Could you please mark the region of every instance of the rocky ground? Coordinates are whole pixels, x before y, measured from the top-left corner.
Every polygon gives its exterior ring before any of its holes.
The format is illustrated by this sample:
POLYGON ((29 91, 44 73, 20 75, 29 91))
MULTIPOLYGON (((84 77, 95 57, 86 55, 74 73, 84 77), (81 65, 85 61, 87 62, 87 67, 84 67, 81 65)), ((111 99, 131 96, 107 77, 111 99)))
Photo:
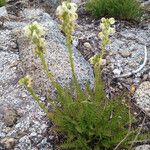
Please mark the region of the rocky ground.
MULTIPOLYGON (((24 87, 22 87, 18 84, 18 80, 24 75, 29 74, 34 78, 34 88, 41 98, 42 101, 46 104, 46 98, 49 87, 51 90, 51 95, 55 94, 54 90, 48 82, 45 75, 42 73, 40 64, 38 59, 32 52, 33 47, 23 35, 22 30, 23 27, 32 21, 39 21, 46 29, 47 48, 48 50, 46 57, 51 71, 55 74, 56 78, 62 85, 70 83, 71 79, 70 69, 67 54, 64 37, 58 29, 57 20, 55 17, 54 12, 58 1, 28 1, 10 0, 6 12, 5 8, 0 8, 0 18, 5 20, 4 25, 1 25, 0 30, 0 150, 55 150, 57 149, 54 144, 55 138, 53 134, 49 129, 52 124, 46 117, 46 115, 42 112, 24 87)), ((110 98, 124 89, 131 91, 133 88, 132 95, 133 111, 139 115, 140 120, 138 126, 140 127, 144 116, 146 116, 146 120, 143 125, 148 132, 150 129, 150 120, 148 116, 150 116, 150 20, 149 18, 136 25, 130 24, 124 21, 117 21, 115 25, 117 31, 111 38, 112 43, 111 46, 107 47, 106 55, 104 59, 103 75, 106 85, 106 92, 110 98), (132 76, 120 78, 121 75, 132 71, 138 69, 146 57, 147 58, 146 63, 142 69, 137 73, 133 74, 132 76), (147 46, 147 57, 144 52, 144 46, 147 46)), ((78 12, 79 14, 78 24, 79 26, 73 36, 74 56, 75 66, 79 82, 84 86, 84 83, 88 81, 93 85, 93 76, 92 67, 88 62, 89 58, 99 51, 100 40, 97 35, 100 30, 99 27, 100 20, 93 19, 84 9, 84 2, 77 0, 74 1, 80 4, 78 12)), ((150 143, 148 142, 136 148, 138 150, 146 150, 150 149, 150 143)), ((145 3, 148 17, 149 10, 148 7, 149 5, 147 0, 145 3)))

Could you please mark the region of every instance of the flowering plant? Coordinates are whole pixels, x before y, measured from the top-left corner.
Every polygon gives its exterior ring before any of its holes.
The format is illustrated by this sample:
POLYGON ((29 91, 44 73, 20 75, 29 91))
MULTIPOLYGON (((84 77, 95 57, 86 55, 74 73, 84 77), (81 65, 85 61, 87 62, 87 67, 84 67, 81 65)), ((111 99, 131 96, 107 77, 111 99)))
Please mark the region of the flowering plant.
POLYGON ((41 102, 39 98, 34 91, 32 87, 31 78, 27 76, 20 80, 20 83, 26 85, 28 90, 39 105, 40 107, 57 126, 57 129, 66 135, 66 140, 61 147, 66 148, 73 148, 79 150, 91 150, 110 149, 115 148, 115 150, 119 147, 123 148, 128 146, 128 141, 132 140, 128 139, 129 135, 135 132, 130 132, 130 128, 126 128, 126 126, 131 126, 131 121, 130 112, 126 106, 119 97, 111 101, 108 100, 104 90, 104 85, 101 79, 100 73, 101 61, 103 57, 105 50, 106 45, 110 43, 109 35, 115 32, 114 28, 110 27, 116 21, 112 18, 108 19, 102 18, 100 26, 102 30, 99 35, 102 41, 101 48, 101 54, 94 56, 94 68, 95 80, 94 89, 92 89, 87 85, 87 89, 82 90, 76 78, 75 70, 74 69, 73 54, 71 42, 72 38, 71 35, 75 28, 77 16, 76 12, 77 8, 76 4, 67 2, 63 2, 61 6, 58 7, 56 12, 61 22, 61 30, 65 33, 66 37, 66 42, 69 54, 69 59, 72 73, 73 87, 71 90, 68 88, 64 88, 56 82, 53 78, 52 74, 49 70, 46 62, 44 58, 45 43, 43 38, 44 34, 44 28, 36 22, 33 23, 24 28, 25 34, 32 42, 35 46, 36 52, 40 59, 44 69, 53 86, 55 87, 58 93, 56 101, 52 99, 50 103, 54 108, 54 111, 50 113, 46 106, 41 102))

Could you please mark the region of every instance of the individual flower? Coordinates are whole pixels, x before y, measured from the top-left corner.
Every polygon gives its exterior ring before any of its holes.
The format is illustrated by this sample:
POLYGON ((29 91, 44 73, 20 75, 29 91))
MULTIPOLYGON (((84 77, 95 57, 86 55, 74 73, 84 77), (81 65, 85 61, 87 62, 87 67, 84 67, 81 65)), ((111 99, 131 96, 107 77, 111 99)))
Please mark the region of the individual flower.
POLYGON ((102 30, 106 28, 105 27, 104 23, 102 23, 101 22, 100 27, 102 30))
POLYGON ((104 34, 101 32, 97 35, 101 38, 99 39, 103 39, 104 38, 104 34))
POLYGON ((116 29, 115 31, 115 28, 110 27, 109 30, 110 35, 111 34, 115 33, 116 29))
POLYGON ((101 21, 102 23, 105 22, 106 19, 104 18, 105 17, 101 18, 101 21))
POLYGON ((109 20, 110 24, 114 24, 115 23, 115 19, 113 18, 109 18, 109 20))

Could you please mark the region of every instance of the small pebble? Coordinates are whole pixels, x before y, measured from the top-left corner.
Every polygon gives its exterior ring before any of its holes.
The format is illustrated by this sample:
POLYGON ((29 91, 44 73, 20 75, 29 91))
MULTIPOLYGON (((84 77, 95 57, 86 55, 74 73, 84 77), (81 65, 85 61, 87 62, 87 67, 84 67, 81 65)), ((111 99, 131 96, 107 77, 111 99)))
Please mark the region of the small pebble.
POLYGON ((16 141, 14 138, 13 138, 5 137, 7 138, 2 138, 4 139, 0 140, 0 144, 4 146, 3 147, 6 149, 4 150, 12 150, 15 145, 16 141))
POLYGON ((89 49, 93 48, 92 47, 90 43, 89 42, 85 42, 84 44, 84 48, 85 47, 89 49))

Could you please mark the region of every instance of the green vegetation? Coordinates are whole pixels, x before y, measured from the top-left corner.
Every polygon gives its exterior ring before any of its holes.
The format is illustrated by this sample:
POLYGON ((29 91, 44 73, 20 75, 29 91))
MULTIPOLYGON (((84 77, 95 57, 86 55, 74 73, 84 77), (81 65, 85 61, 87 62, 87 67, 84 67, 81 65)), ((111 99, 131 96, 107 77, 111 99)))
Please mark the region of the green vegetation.
POLYGON ((53 86, 57 89, 57 95, 56 100, 48 98, 49 102, 53 108, 53 112, 49 112, 46 106, 41 102, 39 98, 34 91, 32 87, 32 82, 31 77, 27 76, 21 79, 20 83, 25 85, 39 106, 48 116, 54 123, 57 131, 63 133, 66 138, 65 142, 60 146, 65 149, 86 150, 99 150, 114 149, 114 150, 126 148, 131 150, 133 145, 132 141, 137 140, 139 135, 139 130, 132 129, 132 125, 134 118, 131 114, 129 106, 123 102, 123 97, 118 97, 113 100, 109 100, 106 96, 104 88, 104 84, 101 79, 101 75, 100 73, 101 69, 101 64, 106 47, 110 42, 109 35, 116 31, 111 26, 116 21, 112 18, 108 19, 102 18, 100 26, 102 30, 99 34, 99 36, 102 40, 101 49, 101 54, 94 56, 90 61, 92 62, 94 69, 95 81, 93 90, 88 84, 85 90, 82 89, 77 80, 76 75, 74 71, 74 65, 73 61, 72 54, 73 53, 71 44, 72 38, 71 34, 75 29, 75 21, 77 18, 76 10, 77 8, 74 3, 63 2, 62 6, 59 6, 57 10, 57 14, 61 21, 61 30, 65 33, 66 37, 66 43, 68 50, 69 57, 72 74, 73 83, 71 87, 67 88, 63 87, 55 81, 51 72, 49 72, 47 64, 44 58, 45 47, 43 35, 44 35, 44 28, 35 22, 25 27, 25 34, 32 42, 35 46, 35 51, 41 61, 44 70, 53 86))
POLYGON ((0 0, 0 7, 4 6, 6 4, 6 0, 0 0))
POLYGON ((120 19, 132 21, 139 21, 143 13, 141 6, 140 8, 140 3, 136 0, 88 0, 86 6, 87 10, 91 12, 94 16, 99 17, 113 17, 117 19, 120 19))

